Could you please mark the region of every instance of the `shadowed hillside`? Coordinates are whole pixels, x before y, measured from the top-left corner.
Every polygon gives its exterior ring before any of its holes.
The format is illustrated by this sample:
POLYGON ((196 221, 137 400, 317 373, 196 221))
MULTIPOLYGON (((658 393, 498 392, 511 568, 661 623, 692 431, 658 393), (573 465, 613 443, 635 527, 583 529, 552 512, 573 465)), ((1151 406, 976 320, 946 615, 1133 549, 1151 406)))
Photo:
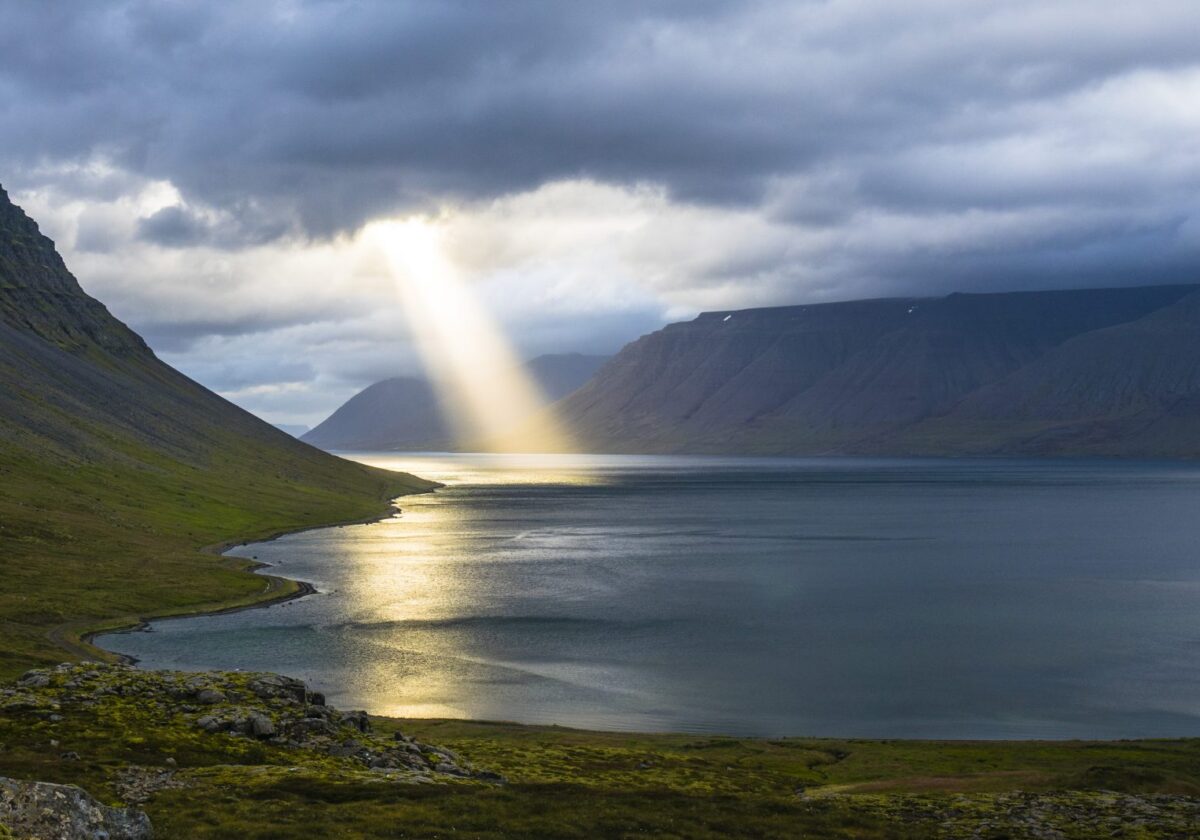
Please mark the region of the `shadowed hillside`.
POLYGON ((82 290, 47 238, 0 189, 0 577, 0 674, 14 672, 36 661, 57 661, 80 628, 150 611, 171 611, 229 599, 252 599, 263 596, 265 579, 242 572, 242 563, 197 552, 205 544, 327 522, 379 515, 393 496, 434 486, 411 476, 386 473, 329 456, 260 421, 159 361, 142 340, 82 290))
POLYGON ((597 451, 676 452, 947 454, 1033 453, 1050 454, 1194 455, 1200 419, 1189 402, 1200 396, 1193 371, 1200 360, 1200 309, 1192 286, 996 294, 957 294, 935 299, 893 299, 709 313, 687 323, 674 324, 630 344, 587 385, 558 404, 560 415, 586 447, 597 451))

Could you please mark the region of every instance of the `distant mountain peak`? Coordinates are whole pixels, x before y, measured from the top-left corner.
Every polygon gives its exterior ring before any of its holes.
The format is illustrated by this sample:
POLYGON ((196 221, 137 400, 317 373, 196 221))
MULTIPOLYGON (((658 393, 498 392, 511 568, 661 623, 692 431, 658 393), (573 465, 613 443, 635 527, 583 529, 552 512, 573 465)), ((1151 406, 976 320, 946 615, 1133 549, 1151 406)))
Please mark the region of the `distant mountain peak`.
MULTIPOLYGON (((424 377, 398 376, 376 382, 361 391, 341 406, 328 418, 301 437, 304 441, 325 449, 340 451, 369 450, 441 450, 457 448, 455 425, 447 415, 437 390, 424 377)), ((544 354, 526 362, 525 367, 548 401, 553 402, 579 388, 608 361, 609 357, 572 353, 544 354)))

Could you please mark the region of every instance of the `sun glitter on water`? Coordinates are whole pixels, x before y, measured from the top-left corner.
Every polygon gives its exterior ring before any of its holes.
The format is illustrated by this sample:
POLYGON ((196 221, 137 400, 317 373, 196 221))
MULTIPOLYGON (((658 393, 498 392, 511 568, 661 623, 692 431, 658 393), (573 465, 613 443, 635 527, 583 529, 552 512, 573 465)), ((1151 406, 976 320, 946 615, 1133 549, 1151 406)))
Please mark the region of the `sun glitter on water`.
POLYGON ((415 218, 371 223, 364 235, 383 251, 395 280, 411 330, 427 371, 464 447, 483 451, 570 452, 570 438, 547 405, 547 401, 519 359, 510 340, 444 251, 441 227, 426 220, 415 218))

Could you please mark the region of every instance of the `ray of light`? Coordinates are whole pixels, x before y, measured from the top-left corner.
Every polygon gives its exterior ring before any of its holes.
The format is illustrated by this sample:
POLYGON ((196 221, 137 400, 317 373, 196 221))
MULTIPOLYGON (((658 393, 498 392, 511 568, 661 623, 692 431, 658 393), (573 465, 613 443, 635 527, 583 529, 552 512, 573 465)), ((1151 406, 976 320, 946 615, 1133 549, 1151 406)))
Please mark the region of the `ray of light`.
POLYGON ((553 452, 571 451, 570 440, 559 421, 548 408, 545 398, 514 351, 514 346, 445 253, 441 230, 436 224, 416 218, 371 223, 365 233, 383 252, 395 278, 410 327, 428 373, 464 447, 496 451, 553 452))

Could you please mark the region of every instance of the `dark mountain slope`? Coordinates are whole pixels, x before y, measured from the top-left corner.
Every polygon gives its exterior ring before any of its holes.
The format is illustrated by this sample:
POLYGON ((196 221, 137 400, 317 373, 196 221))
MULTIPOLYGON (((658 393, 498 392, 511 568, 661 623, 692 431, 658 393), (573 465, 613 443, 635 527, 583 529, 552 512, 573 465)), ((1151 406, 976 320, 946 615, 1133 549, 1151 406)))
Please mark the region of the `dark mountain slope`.
POLYGON ((230 598, 251 598, 263 590, 264 579, 239 572, 241 563, 196 553, 199 546, 231 538, 365 516, 385 510, 388 497, 433 486, 415 477, 387 473, 334 458, 269 426, 161 363, 139 337, 83 292, 47 239, 0 189, 0 578, 0 673, 33 656, 55 658, 45 632, 59 622, 88 622, 230 598))
POLYGON ((626 346, 591 382, 555 406, 567 427, 590 447, 605 450, 653 451, 674 449, 714 432, 720 435, 782 405, 879 338, 900 325, 913 301, 888 300, 840 304, 829 304, 702 314, 692 322, 669 325, 626 346))
MULTIPOLYGON (((1069 340, 1133 322, 1178 302, 1195 287, 1180 286, 983 295, 957 294, 935 299, 880 300, 704 314, 692 322, 672 325, 628 345, 592 382, 557 406, 566 423, 588 448, 606 451, 792 452, 797 453, 942 451, 939 441, 906 431, 932 418, 948 414, 966 397, 1027 367, 1069 340)), ((945 442, 945 451, 982 451, 996 443, 963 435, 945 442)))
POLYGON ((969 395, 951 411, 915 427, 907 434, 912 442, 932 437, 963 446, 991 435, 996 451, 1053 452, 1066 448, 1080 453, 1119 454, 1131 451, 1148 456, 1200 456, 1200 292, 1195 292, 1138 320, 1076 336, 1006 377, 969 395))
POLYGON ((543 354, 526 362, 525 367, 545 398, 553 402, 565 397, 585 384, 612 357, 577 353, 543 354))
MULTIPOLYGON (((414 377, 397 377, 372 384, 346 402, 324 421, 300 438, 306 442, 331 451, 393 450, 408 451, 455 449, 456 444, 453 426, 445 415, 436 391, 428 381, 414 377)), ((526 363, 526 369, 549 401, 558 400, 581 387, 609 358, 572 353, 540 355, 526 363)))

